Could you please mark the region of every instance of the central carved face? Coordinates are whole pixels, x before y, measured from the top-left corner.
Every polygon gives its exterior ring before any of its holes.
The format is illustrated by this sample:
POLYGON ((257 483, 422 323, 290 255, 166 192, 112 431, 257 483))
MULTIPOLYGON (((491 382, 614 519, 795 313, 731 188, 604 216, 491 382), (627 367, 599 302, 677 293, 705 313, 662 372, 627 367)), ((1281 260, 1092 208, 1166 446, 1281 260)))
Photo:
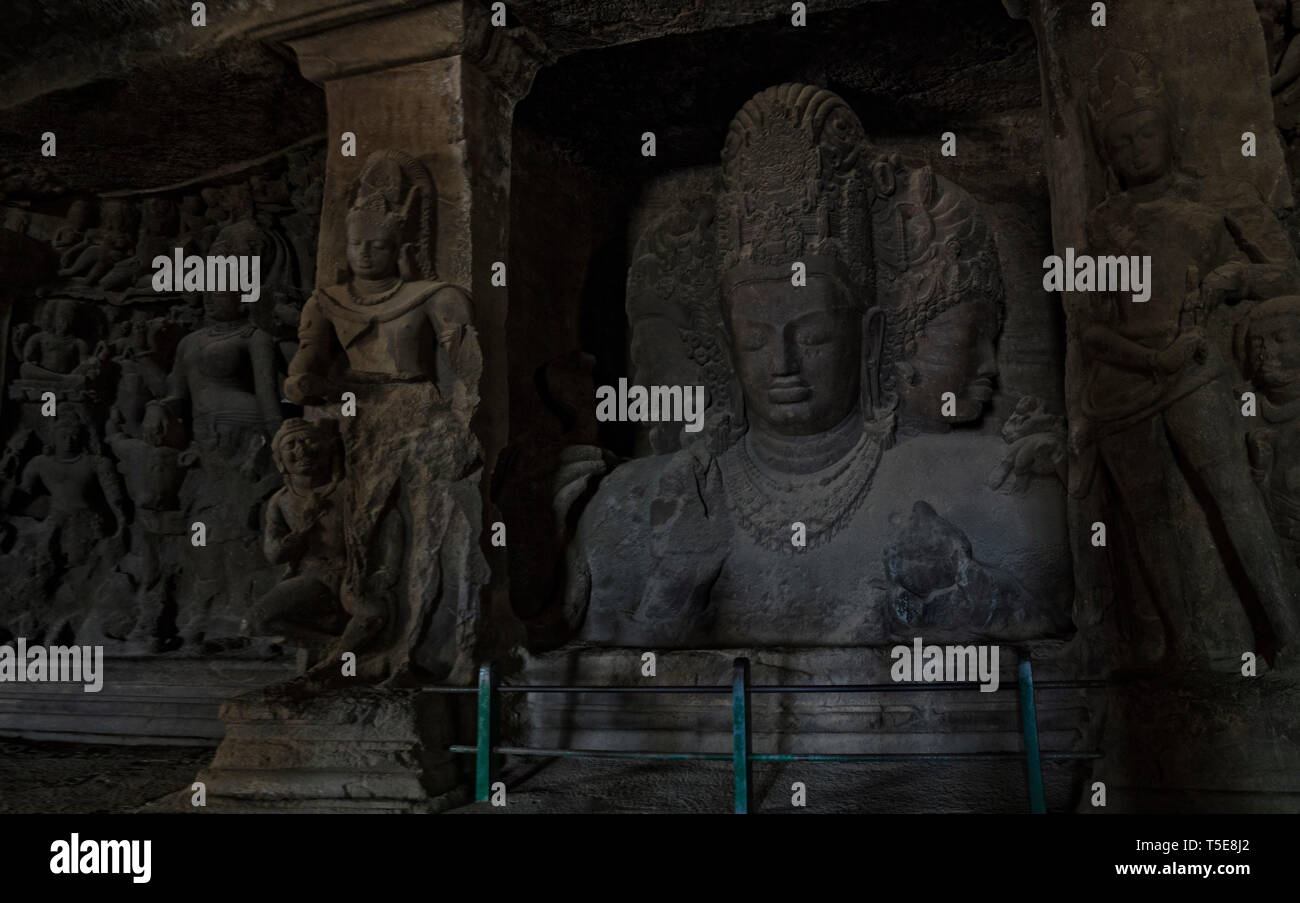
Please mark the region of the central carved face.
POLYGON ((811 273, 805 287, 795 287, 785 280, 745 284, 735 289, 731 297, 730 318, 733 351, 751 423, 766 432, 789 436, 805 436, 826 432, 840 423, 856 407, 860 395, 862 342, 860 314, 846 293, 833 280, 811 273))
POLYGON ((55 453, 61 457, 71 457, 82 451, 81 426, 71 423, 58 425, 53 432, 55 453))
POLYGON ((1251 323, 1247 338, 1248 366, 1258 387, 1265 389, 1287 386, 1300 380, 1300 317, 1295 314, 1284 314, 1263 318, 1257 318, 1251 323))
POLYGON ((1105 133, 1105 143, 1108 160, 1125 189, 1154 182, 1172 169, 1172 149, 1167 122, 1159 110, 1143 109, 1120 115, 1110 122, 1105 133))
POLYGON ((203 297, 204 310, 206 318, 215 322, 227 322, 236 320, 245 314, 246 310, 238 292, 204 292, 203 297))
POLYGON ((62 337, 70 335, 72 327, 76 314, 76 309, 74 305, 67 303, 55 304, 51 321, 52 332, 56 335, 62 337))
POLYGON ((396 236, 390 227, 361 219, 354 219, 348 223, 347 258, 353 274, 360 278, 373 280, 397 275, 397 247, 396 236))
POLYGON ((287 473, 300 476, 312 476, 322 471, 327 460, 323 443, 313 431, 303 430, 288 436, 281 445, 280 454, 284 469, 287 473))
POLYGON ((992 397, 998 370, 996 360, 995 341, 998 330, 997 310, 990 305, 968 302, 955 305, 927 322, 917 340, 915 354, 907 360, 911 367, 910 376, 900 381, 901 406, 904 417, 913 422, 953 423, 977 420, 992 397), (956 396, 955 413, 949 416, 943 415, 943 394, 951 391, 956 396))

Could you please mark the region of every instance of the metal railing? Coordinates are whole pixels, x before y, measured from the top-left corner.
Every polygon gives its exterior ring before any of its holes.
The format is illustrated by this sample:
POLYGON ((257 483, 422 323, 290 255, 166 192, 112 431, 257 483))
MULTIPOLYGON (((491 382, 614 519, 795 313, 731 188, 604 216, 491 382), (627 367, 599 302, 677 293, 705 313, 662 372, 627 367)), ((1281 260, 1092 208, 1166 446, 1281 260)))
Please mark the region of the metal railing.
POLYGON ((1036 814, 1046 813, 1042 760, 1099 759, 1101 752, 1048 752, 1040 750, 1035 699, 1036 691, 1105 688, 1106 681, 1095 679, 1042 681, 1035 683, 1029 658, 1019 660, 1017 685, 1024 752, 819 754, 815 753, 760 754, 752 751, 751 696, 756 693, 803 694, 869 694, 897 692, 978 690, 982 684, 975 682, 866 684, 860 685, 751 685, 748 658, 737 658, 734 662, 732 686, 625 686, 501 685, 495 663, 480 667, 478 687, 426 687, 427 692, 477 694, 477 745, 450 745, 451 753, 475 755, 475 800, 488 802, 497 779, 498 757, 587 758, 692 761, 732 761, 735 813, 746 814, 752 809, 752 763, 1025 760, 1027 767, 1029 810, 1036 814), (537 694, 649 694, 732 695, 732 752, 723 753, 534 748, 499 745, 499 695, 510 693, 537 694))

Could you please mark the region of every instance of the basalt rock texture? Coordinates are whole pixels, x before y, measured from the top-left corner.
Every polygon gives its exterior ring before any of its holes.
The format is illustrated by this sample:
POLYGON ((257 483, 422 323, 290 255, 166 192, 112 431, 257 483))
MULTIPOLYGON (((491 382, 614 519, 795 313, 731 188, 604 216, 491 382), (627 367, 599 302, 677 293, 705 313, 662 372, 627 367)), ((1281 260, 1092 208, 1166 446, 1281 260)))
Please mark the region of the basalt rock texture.
MULTIPOLYGON (((222 744, 207 776, 222 810, 437 811, 466 801, 467 779, 446 748, 473 739, 467 708, 419 688, 470 685, 487 662, 512 683, 725 686, 733 658, 749 658, 757 684, 889 684, 893 649, 915 642, 1000 649, 1003 684, 1028 657, 1040 679, 1112 681, 1055 688, 1038 711, 1050 762, 1049 808, 1092 812, 1085 786, 1104 780, 1114 810, 1294 810, 1298 761, 1289 718, 1300 626, 1300 267, 1295 248, 1297 17, 1285 0, 1209 0, 1098 11, 1082 0, 836 0, 810 6, 676 0, 518 0, 500 9, 476 0, 288 0, 191 10, 153 1, 44 5, 22 0, 0 42, 0 384, 0 642, 105 646, 111 693, 56 713, 59 692, 5 686, 0 733, 222 744), (167 717, 138 724, 122 686, 157 695, 167 717), (154 279, 157 258, 214 261, 176 282, 154 279), (1043 277, 1053 260, 1075 268, 1058 283, 1043 277), (249 689, 216 714, 214 694, 249 689), (167 692, 165 674, 199 689, 167 692)), ((754 710, 759 751, 1011 754, 1025 742, 1010 697, 949 688, 891 695, 766 697, 754 710)), ((728 720, 720 699, 509 695, 502 727, 506 745, 726 752, 728 720)), ((893 762, 858 782, 837 776, 834 811, 1012 810, 1016 780, 976 768, 955 771, 961 792, 938 804, 930 771, 911 784, 893 762)), ((588 772, 554 770, 523 808, 640 810, 672 796, 654 781, 645 797, 578 802, 588 772)))

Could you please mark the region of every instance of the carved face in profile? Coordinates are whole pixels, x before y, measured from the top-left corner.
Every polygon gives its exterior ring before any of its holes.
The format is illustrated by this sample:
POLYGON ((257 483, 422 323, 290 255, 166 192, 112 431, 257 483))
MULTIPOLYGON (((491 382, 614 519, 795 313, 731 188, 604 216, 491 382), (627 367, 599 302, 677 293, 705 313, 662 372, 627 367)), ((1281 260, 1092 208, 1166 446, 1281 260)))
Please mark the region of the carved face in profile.
POLYGON ((1173 165, 1173 155, 1168 124, 1162 112, 1156 109, 1141 109, 1114 117, 1107 125, 1104 137, 1107 161, 1125 188, 1130 188, 1154 182, 1170 171, 1173 165))
POLYGON ((1292 310, 1252 319, 1246 339, 1247 360, 1248 368, 1256 385, 1263 389, 1279 388, 1300 381, 1300 310, 1292 310))
POLYGON ((380 279, 396 275, 398 270, 398 248, 395 231, 391 225, 362 217, 349 218, 347 229, 347 258, 354 276, 365 279, 380 279))
POLYGON ((730 299, 730 323, 736 368, 744 390, 747 415, 753 425, 768 432, 788 436, 803 436, 826 432, 839 424, 859 404, 862 346, 861 315, 844 289, 826 276, 809 274, 806 287, 793 287, 788 280, 747 283, 735 288, 730 299))
POLYGON ((997 373, 995 342, 999 327, 997 310, 991 303, 965 302, 954 305, 925 323, 917 337, 915 354, 909 358, 899 388, 902 413, 908 421, 938 425, 977 420, 993 396, 997 373), (955 413, 944 416, 943 395, 950 392, 955 396, 955 413))
POLYGON ((244 303, 240 301, 239 292, 204 292, 203 297, 205 316, 210 320, 216 322, 227 322, 236 320, 243 316, 246 312, 244 303))

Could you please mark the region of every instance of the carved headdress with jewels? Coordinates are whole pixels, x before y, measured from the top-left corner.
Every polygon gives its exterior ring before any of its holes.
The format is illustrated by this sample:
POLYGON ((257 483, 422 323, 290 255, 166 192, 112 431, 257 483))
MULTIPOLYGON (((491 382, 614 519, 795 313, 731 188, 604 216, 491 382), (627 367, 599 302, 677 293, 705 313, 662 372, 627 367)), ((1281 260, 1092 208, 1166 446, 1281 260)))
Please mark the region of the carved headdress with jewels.
POLYGON ((869 175, 861 166, 865 136, 860 120, 843 99, 826 89, 800 84, 784 84, 764 90, 750 99, 732 119, 722 154, 722 190, 718 207, 717 235, 724 300, 736 286, 749 282, 791 278, 792 264, 802 262, 809 273, 836 277, 862 307, 870 307, 873 294, 867 195, 869 175))
POLYGON ((1151 59, 1143 54, 1131 51, 1113 50, 1104 55, 1089 72, 1087 87, 1087 108, 1096 140, 1101 142, 1106 128, 1116 117, 1143 110, 1157 110, 1168 117, 1167 95, 1160 73, 1151 59))
POLYGON ((370 231, 386 231, 394 235, 401 251, 399 258, 405 279, 435 280, 433 236, 436 194, 432 180, 424 166, 404 151, 385 150, 373 153, 367 158, 356 185, 355 196, 347 215, 348 231, 358 226, 370 231))

